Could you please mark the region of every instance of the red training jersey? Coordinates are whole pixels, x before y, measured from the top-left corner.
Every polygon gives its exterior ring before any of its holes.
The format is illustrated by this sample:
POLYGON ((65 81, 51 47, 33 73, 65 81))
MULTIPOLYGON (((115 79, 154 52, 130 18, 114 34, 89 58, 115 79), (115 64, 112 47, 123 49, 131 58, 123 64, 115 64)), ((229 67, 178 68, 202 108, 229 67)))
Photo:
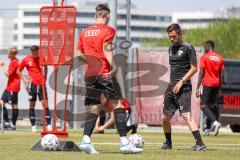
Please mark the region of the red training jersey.
POLYGON ((85 30, 81 32, 78 45, 78 50, 80 50, 86 57, 86 59, 87 67, 85 76, 87 77, 98 76, 103 75, 111 71, 111 66, 108 62, 106 58, 103 50, 105 42, 106 43, 112 43, 113 40, 115 35, 115 29, 109 26, 102 24, 94 24, 85 30))
POLYGON ((200 68, 204 69, 205 72, 204 73, 203 82, 203 86, 210 87, 219 87, 220 85, 220 79, 219 75, 222 70, 224 70, 224 60, 218 53, 214 52, 210 52, 203 55, 200 60, 200 68))
POLYGON ((41 70, 40 64, 39 61, 39 57, 35 58, 33 58, 30 54, 26 56, 22 61, 19 66, 19 70, 22 71, 25 66, 27 70, 32 83, 35 85, 41 85, 42 83, 42 77, 44 81, 45 84, 45 77, 42 75, 41 70))
MULTIPOLYGON (((128 101, 127 99, 123 98, 120 99, 120 100, 124 107, 125 112, 126 111, 129 111, 131 109, 131 105, 128 101)), ((112 108, 112 103, 110 101, 106 101, 104 104, 105 108, 104 109, 108 112, 110 113, 111 112, 115 109, 112 108)))
POLYGON ((8 76, 8 81, 6 90, 9 92, 19 92, 20 90, 20 82, 21 80, 18 74, 17 75, 17 71, 19 64, 19 63, 18 59, 14 58, 15 59, 11 59, 8 69, 9 77, 8 76))

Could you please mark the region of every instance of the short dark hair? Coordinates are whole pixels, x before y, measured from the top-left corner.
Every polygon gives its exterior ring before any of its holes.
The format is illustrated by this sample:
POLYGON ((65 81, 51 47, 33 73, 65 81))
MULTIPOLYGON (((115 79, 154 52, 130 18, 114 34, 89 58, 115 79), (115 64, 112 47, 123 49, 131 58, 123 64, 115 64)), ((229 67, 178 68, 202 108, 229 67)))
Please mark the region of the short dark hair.
POLYGON ((38 49, 40 48, 36 45, 33 45, 33 47, 32 45, 30 49, 32 52, 40 50, 38 49))
POLYGON ((215 44, 213 40, 209 40, 204 43, 206 44, 212 48, 213 50, 215 46, 215 44))
POLYGON ((174 23, 168 26, 166 31, 169 33, 169 32, 176 31, 176 33, 181 33, 182 31, 180 25, 176 23, 174 23))
POLYGON ((18 52, 17 48, 15 47, 11 47, 10 50, 12 52, 16 55, 18 52))
POLYGON ((96 8, 96 12, 101 11, 106 11, 110 13, 110 10, 108 6, 106 5, 108 4, 99 4, 96 8))
POLYGON ((105 4, 99 4, 96 8, 96 17, 99 18, 103 18, 107 17, 110 12, 110 11, 109 7, 105 4))

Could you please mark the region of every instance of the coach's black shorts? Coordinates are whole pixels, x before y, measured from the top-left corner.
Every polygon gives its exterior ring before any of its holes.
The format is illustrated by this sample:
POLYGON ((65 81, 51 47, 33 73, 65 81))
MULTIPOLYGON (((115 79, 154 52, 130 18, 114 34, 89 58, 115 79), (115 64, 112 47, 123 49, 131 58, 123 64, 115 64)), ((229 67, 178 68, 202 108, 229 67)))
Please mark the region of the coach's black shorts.
POLYGON ((200 98, 201 100, 201 105, 211 104, 215 104, 216 102, 219 89, 219 87, 209 87, 203 86, 203 93, 202 93, 200 98))
POLYGON ((178 94, 174 94, 172 90, 173 87, 169 85, 165 93, 164 104, 163 113, 168 116, 171 117, 173 117, 176 111, 179 110, 181 114, 182 113, 191 112, 191 103, 192 85, 190 84, 186 84, 188 85, 183 85, 178 94))
POLYGON ((18 92, 10 92, 6 90, 2 93, 4 94, 2 95, 1 99, 4 103, 13 104, 18 104, 18 92))
MULTIPOLYGON (((37 99, 37 95, 40 102, 41 101, 44 99, 43 94, 43 92, 42 85, 36 85, 31 83, 29 86, 28 92, 29 96, 29 101, 36 101, 37 99)), ((46 86, 45 87, 45 95, 47 101, 48 97, 47 99, 47 93, 46 86)))
POLYGON ((101 104, 101 97, 102 93, 108 100, 120 100, 122 96, 121 93, 120 87, 115 77, 114 76, 111 80, 109 79, 104 78, 100 76, 95 76, 97 77, 90 77, 85 79, 86 90, 85 105, 89 106, 92 105, 96 105, 101 104))

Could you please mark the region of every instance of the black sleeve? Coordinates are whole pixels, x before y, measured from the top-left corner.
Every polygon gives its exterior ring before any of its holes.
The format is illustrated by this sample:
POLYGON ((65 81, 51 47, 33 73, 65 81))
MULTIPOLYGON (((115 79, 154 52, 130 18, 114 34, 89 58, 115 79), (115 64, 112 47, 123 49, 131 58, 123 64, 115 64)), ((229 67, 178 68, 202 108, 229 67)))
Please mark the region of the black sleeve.
POLYGON ((191 45, 189 45, 188 54, 189 58, 189 62, 192 64, 193 63, 197 63, 196 51, 195 50, 193 46, 191 45))

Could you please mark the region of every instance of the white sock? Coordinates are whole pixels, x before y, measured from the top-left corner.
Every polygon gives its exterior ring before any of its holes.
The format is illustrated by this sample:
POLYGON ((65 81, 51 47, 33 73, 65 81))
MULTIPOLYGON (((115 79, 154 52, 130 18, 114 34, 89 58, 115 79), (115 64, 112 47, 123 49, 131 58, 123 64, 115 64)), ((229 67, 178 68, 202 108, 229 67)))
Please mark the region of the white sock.
POLYGON ((90 143, 90 137, 86 135, 83 136, 83 141, 86 143, 90 143))
POLYGON ((120 137, 120 145, 123 146, 129 144, 129 141, 127 137, 125 135, 124 137, 120 137))
POLYGON ((17 127, 11 123, 10 122, 10 126, 13 128, 17 127))
POLYGON ((213 124, 213 126, 216 126, 218 123, 218 121, 214 121, 213 124))

